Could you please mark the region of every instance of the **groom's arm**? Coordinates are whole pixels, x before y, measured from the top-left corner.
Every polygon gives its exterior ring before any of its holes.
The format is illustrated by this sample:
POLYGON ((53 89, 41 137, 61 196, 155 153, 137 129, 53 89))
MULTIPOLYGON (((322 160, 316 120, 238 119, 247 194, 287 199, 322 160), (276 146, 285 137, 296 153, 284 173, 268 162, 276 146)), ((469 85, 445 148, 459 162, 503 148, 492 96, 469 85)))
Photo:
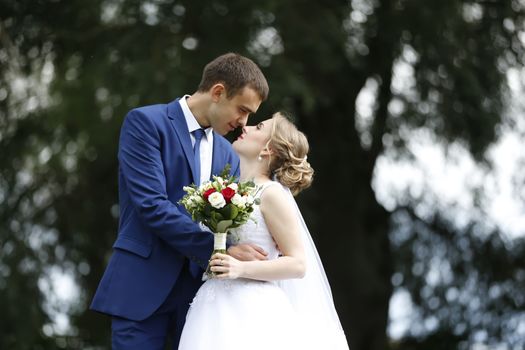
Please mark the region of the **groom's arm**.
POLYGON ((122 126, 118 153, 119 163, 131 201, 142 222, 150 231, 158 236, 176 250, 205 268, 213 247, 213 238, 209 232, 204 231, 168 199, 166 188, 166 180, 161 157, 160 144, 160 136, 156 127, 152 121, 139 110, 132 110, 127 116, 122 126))

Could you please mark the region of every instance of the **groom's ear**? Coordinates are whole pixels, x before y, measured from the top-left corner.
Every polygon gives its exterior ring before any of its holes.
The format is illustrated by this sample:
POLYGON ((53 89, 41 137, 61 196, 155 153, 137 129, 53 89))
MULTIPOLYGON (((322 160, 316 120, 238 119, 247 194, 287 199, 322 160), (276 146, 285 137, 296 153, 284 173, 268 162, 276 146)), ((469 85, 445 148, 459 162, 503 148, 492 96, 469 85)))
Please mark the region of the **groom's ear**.
POLYGON ((216 102, 218 102, 223 94, 227 93, 226 92, 225 86, 221 83, 216 83, 218 84, 214 84, 209 90, 213 101, 216 102))

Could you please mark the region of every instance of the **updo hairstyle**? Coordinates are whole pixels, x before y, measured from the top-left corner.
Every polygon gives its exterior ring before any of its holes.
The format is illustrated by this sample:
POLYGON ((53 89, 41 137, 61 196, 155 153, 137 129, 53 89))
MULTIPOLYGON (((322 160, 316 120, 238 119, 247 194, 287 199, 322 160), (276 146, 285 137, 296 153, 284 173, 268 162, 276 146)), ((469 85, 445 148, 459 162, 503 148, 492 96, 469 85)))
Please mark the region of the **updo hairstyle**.
POLYGON ((314 171, 307 160, 307 156, 309 149, 309 145, 306 136, 286 117, 281 112, 277 112, 272 116, 273 124, 268 144, 272 152, 269 161, 270 174, 276 177, 281 184, 289 188, 294 196, 304 189, 309 187, 313 180, 314 171))

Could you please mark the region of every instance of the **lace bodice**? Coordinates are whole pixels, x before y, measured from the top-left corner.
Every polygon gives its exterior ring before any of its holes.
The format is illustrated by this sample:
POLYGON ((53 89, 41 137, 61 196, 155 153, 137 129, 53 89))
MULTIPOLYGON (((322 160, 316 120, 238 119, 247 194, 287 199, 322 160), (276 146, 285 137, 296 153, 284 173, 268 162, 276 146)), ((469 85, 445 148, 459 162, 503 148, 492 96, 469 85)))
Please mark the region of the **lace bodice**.
MULTIPOLYGON (((230 238, 232 244, 245 243, 251 243, 257 245, 268 252, 268 259, 276 259, 280 253, 275 242, 268 229, 259 206, 255 206, 251 216, 251 220, 239 227, 231 230, 231 234, 230 238)), ((263 184, 261 191, 259 191, 258 196, 260 196, 267 187, 274 185, 280 185, 274 181, 270 181, 263 184)))

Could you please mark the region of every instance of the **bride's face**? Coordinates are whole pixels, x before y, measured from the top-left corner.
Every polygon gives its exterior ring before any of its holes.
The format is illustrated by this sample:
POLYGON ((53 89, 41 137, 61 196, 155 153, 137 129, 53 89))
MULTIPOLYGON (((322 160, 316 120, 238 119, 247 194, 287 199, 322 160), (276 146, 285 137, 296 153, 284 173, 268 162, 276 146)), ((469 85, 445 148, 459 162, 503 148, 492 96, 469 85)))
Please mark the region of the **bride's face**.
POLYGON ((259 156, 261 152, 265 149, 270 138, 273 121, 272 119, 267 119, 254 126, 245 126, 242 133, 233 144, 233 149, 239 154, 251 158, 255 158, 259 156))

